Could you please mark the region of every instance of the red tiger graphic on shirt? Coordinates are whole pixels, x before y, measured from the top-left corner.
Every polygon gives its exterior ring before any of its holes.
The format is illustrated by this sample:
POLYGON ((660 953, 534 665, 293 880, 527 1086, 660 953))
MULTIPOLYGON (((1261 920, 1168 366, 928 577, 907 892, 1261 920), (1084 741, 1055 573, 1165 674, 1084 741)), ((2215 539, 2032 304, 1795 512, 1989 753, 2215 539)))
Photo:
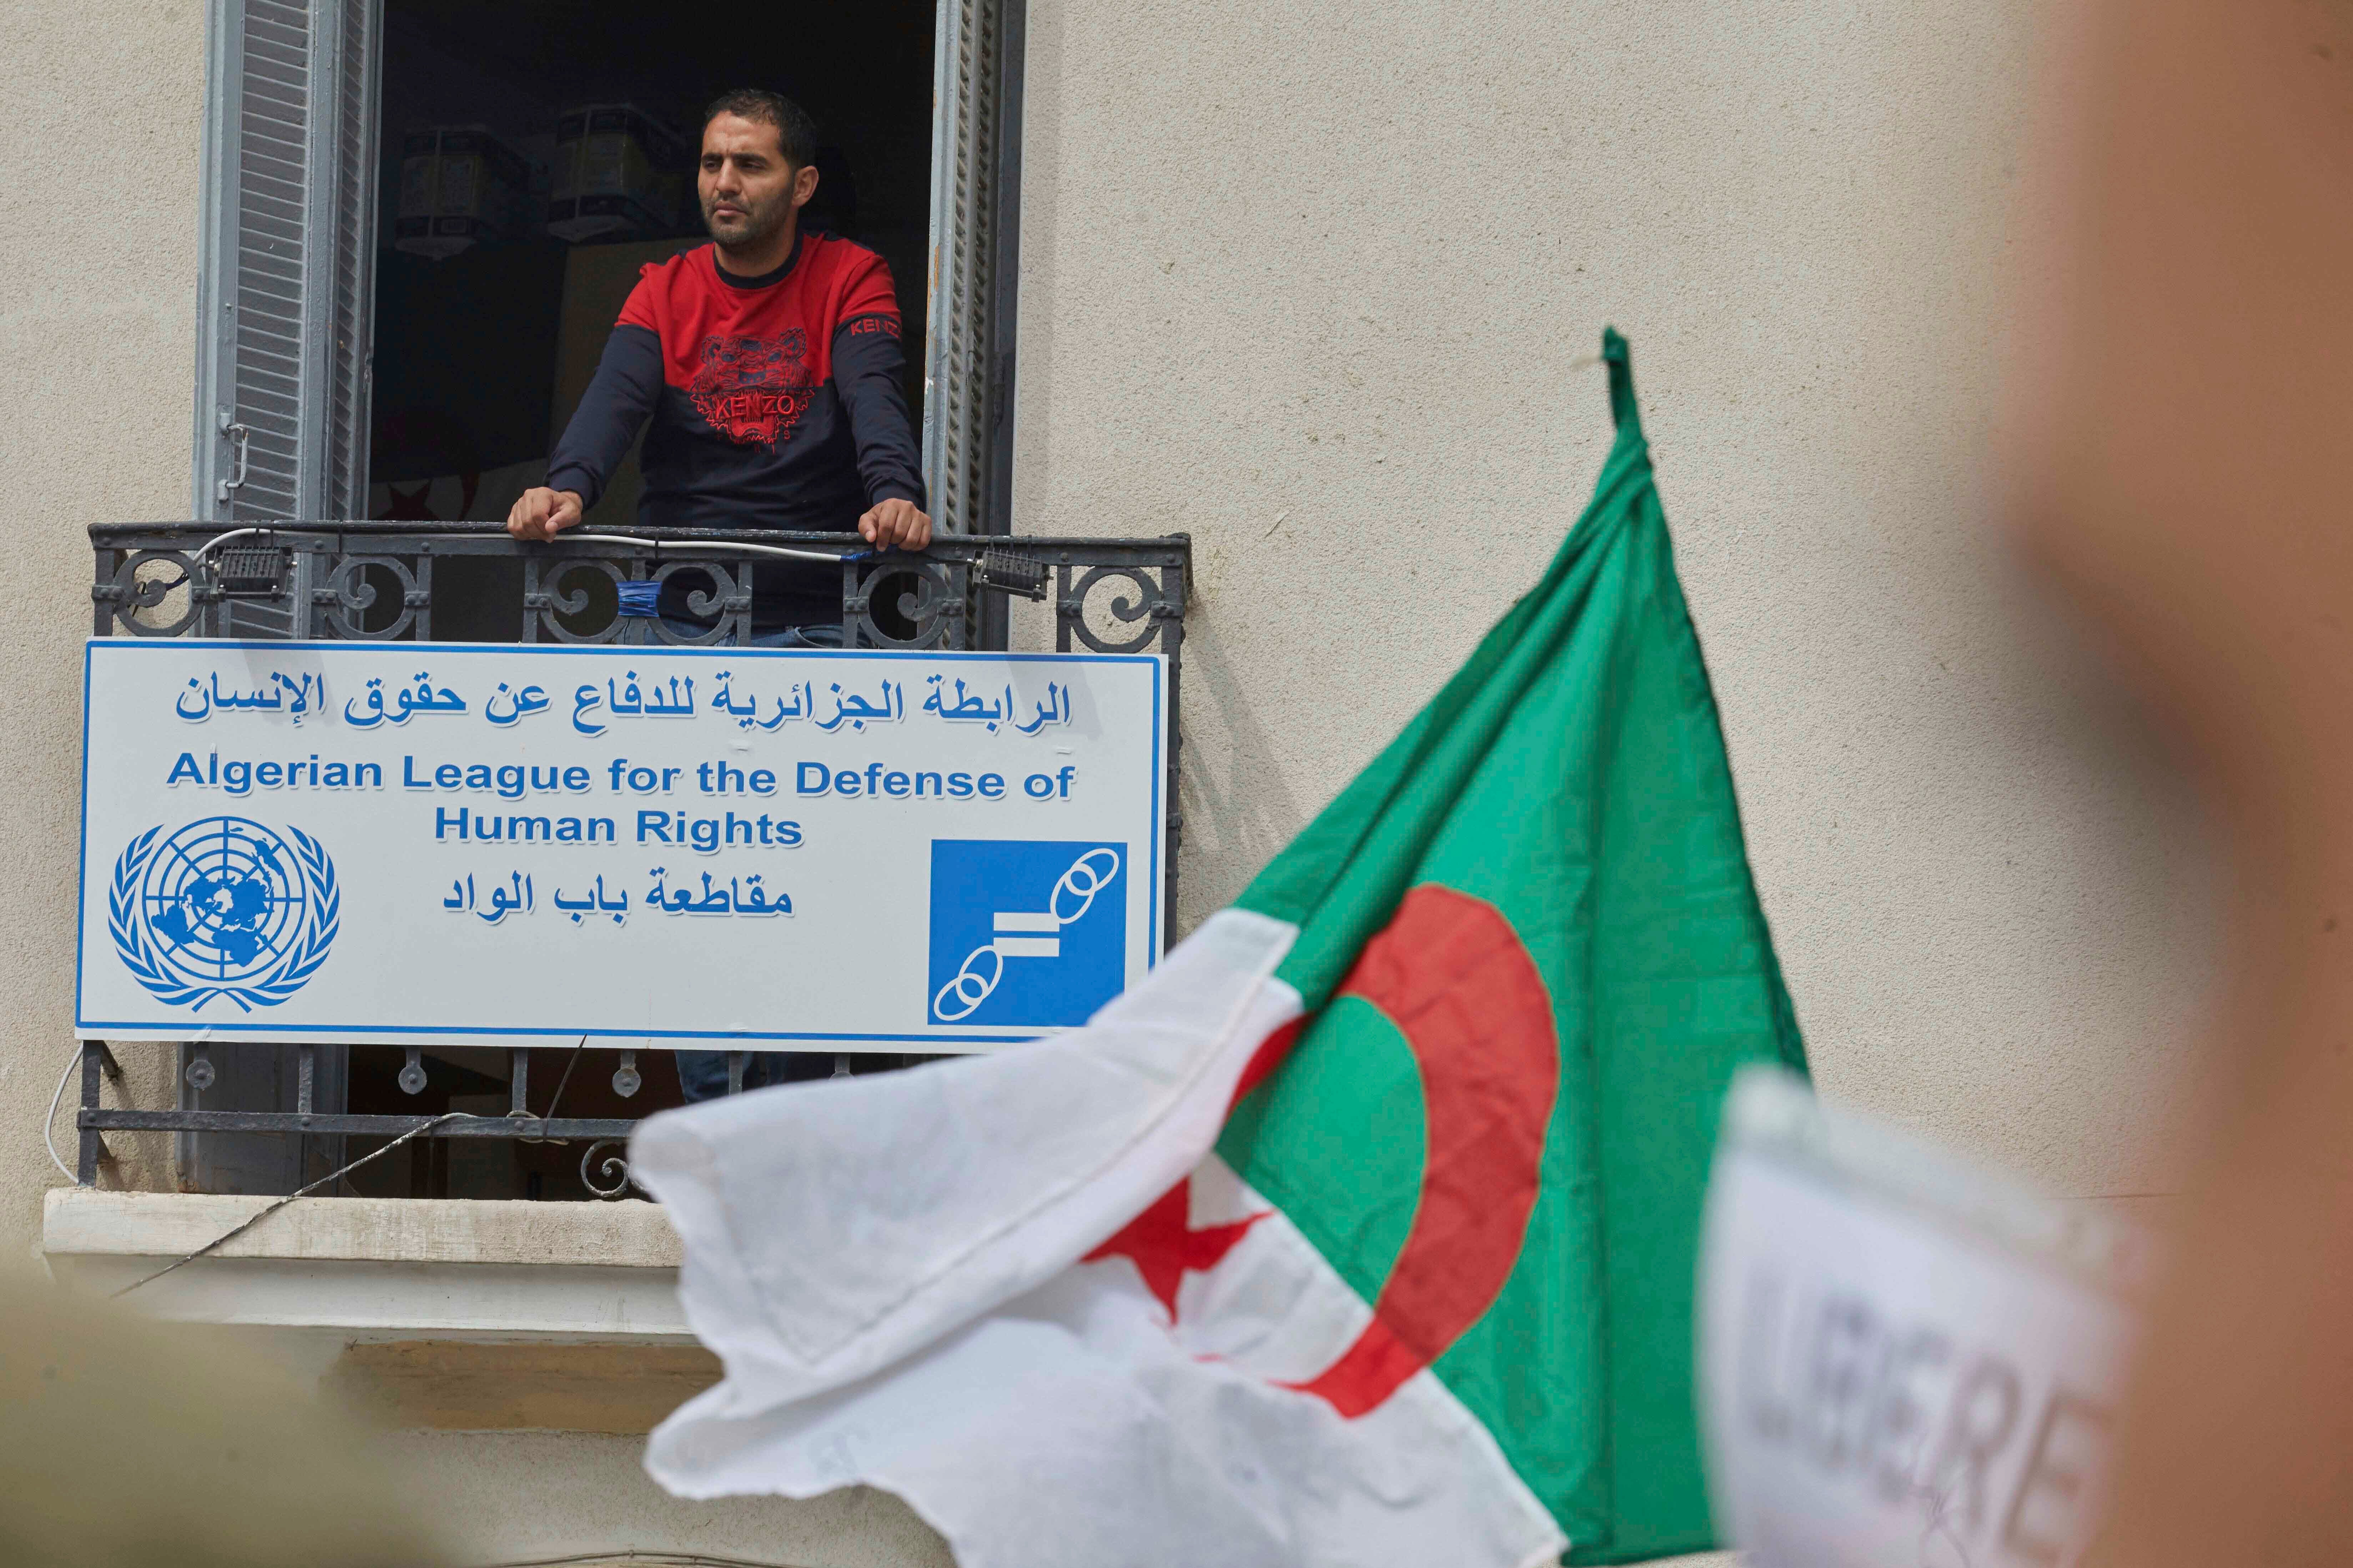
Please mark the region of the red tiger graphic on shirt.
POLYGON ((776 447, 788 437, 809 405, 818 387, 806 363, 806 337, 797 327, 771 338, 754 335, 712 335, 702 340, 695 371, 685 390, 695 409, 713 429, 738 445, 776 447))

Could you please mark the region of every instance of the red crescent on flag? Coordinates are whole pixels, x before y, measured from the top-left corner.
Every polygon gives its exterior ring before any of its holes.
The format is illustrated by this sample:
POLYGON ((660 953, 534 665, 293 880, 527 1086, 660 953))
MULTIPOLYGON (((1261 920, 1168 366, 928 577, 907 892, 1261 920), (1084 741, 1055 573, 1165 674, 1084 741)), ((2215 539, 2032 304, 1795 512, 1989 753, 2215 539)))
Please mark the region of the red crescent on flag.
POLYGON ((1552 1000, 1519 935, 1493 905, 1451 889, 1427 884, 1409 890, 1388 927, 1367 943, 1336 994, 1357 995, 1388 1016, 1409 1042, 1422 1077, 1426 1136, 1423 1183, 1415 1216, 1363 1333, 1325 1372, 1294 1387, 1326 1400, 1346 1419, 1369 1413, 1475 1324, 1501 1292, 1518 1258, 1540 1186, 1542 1149, 1557 1092, 1560 1063, 1552 1000))
MULTIPOLYGON (((1364 1331, 1342 1356, 1316 1378, 1290 1386, 1323 1398, 1348 1419, 1371 1412, 1475 1323, 1501 1292, 1518 1257, 1538 1191, 1544 1142, 1557 1090, 1559 1058, 1552 1000, 1517 933, 1493 905, 1449 888, 1426 884, 1408 891, 1390 924, 1367 943, 1335 994, 1356 994, 1387 1016, 1409 1042, 1421 1075, 1426 1140, 1423 1180, 1414 1218, 1364 1331)), ((1082 1260, 1129 1258, 1174 1322, 1183 1275, 1214 1268, 1268 1211, 1197 1231, 1189 1226, 1189 1177, 1082 1260)), ((1278 1067, 1311 1019, 1294 1018, 1272 1031, 1254 1051, 1231 1098, 1237 1103, 1278 1067)))

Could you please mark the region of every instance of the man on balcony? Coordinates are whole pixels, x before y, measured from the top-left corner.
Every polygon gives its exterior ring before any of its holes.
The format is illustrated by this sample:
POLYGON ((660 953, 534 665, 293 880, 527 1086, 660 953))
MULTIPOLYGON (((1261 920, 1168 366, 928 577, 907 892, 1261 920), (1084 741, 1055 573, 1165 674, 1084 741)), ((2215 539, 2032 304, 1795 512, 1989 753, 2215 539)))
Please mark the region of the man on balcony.
MULTIPOLYGON (((743 89, 722 95, 705 112, 697 191, 712 244, 645 268, 614 329, 595 376, 550 459, 547 486, 526 490, 511 510, 507 528, 517 540, 545 542, 582 521, 650 417, 641 454, 640 525, 856 531, 874 547, 922 548, 931 538, 918 452, 902 386, 901 321, 891 273, 879 255, 833 235, 803 230, 799 212, 816 192, 815 127, 800 106, 773 92, 743 89)), ((754 579, 754 640, 768 646, 840 646, 839 574, 825 565, 762 562, 754 579)), ((826 1075, 832 1058, 807 1053, 766 1053, 746 1063, 745 1088, 826 1075)), ((726 1092, 725 1052, 677 1052, 681 1085, 689 1102, 726 1092)), ((667 580, 656 608, 675 627, 691 635, 707 626, 688 606, 692 573, 667 580)))
MULTIPOLYGON (((517 540, 545 541, 583 520, 645 425, 639 525, 856 531, 874 547, 922 548, 931 537, 918 451, 902 385, 901 320, 890 269, 880 256, 841 237, 803 229, 799 215, 817 189, 814 125, 800 106, 771 91, 741 89, 723 95, 705 112, 697 193, 712 244, 646 268, 619 316, 593 380, 551 457, 547 486, 528 489, 512 508, 507 528, 517 540)), ((839 646, 839 576, 828 567, 776 563, 760 564, 753 605, 756 641, 772 646, 839 646)), ((659 606, 665 618, 693 631, 685 583, 673 576, 659 606)))

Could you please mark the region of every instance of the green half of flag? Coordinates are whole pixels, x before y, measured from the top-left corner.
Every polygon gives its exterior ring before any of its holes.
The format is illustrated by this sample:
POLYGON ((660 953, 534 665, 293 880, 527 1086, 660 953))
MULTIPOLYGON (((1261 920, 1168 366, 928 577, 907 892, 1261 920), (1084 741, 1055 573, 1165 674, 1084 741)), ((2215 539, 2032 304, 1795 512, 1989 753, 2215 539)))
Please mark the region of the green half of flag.
POLYGON ((1759 1060, 1804 1068, 1803 1047, 1748 868, 1714 697, 1682 590, 1635 402, 1626 342, 1612 330, 1603 339, 1617 437, 1589 505, 1540 581, 1405 731, 1251 884, 1239 903, 1302 928, 1280 976, 1299 990, 1310 1016, 1282 1066, 1241 1101, 1218 1147, 1224 1159, 1290 1218, 1375 1310, 1376 1333, 1318 1388, 1345 1412, 1426 1365, 1478 1419, 1574 1542, 1571 1563, 1618 1563, 1711 1546, 1693 1391, 1694 1270, 1703 1193, 1721 1100, 1736 1068, 1759 1060))

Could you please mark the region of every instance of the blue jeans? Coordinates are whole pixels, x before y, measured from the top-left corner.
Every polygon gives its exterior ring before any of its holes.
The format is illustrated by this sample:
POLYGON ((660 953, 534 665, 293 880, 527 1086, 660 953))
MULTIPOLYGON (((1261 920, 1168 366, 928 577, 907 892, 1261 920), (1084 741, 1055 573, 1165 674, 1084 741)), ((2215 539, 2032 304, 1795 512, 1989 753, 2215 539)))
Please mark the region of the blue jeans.
MULTIPOLYGON (((747 1055, 743 1086, 744 1090, 830 1077, 835 1069, 831 1053, 757 1051, 747 1055)), ((728 1053, 724 1051, 679 1051, 674 1052, 683 1098, 688 1105, 724 1097, 728 1089, 728 1053)))
MULTIPOLYGON (((786 647, 838 649, 844 646, 840 626, 836 624, 804 626, 787 626, 755 632, 742 646, 766 647, 786 647)), ((675 616, 665 614, 661 618, 672 632, 684 637, 701 636, 708 632, 709 626, 681 616, 675 616)))
POLYGON ((841 626, 838 623, 828 625, 786 626, 766 631, 754 630, 748 646, 765 647, 839 648, 844 646, 841 626))
MULTIPOLYGON (((813 620, 801 624, 760 626, 761 607, 754 603, 754 630, 742 646, 770 647, 841 648, 844 645, 838 608, 830 620, 813 620)), ((656 611, 669 630, 681 637, 696 637, 708 635, 714 622, 698 617, 690 611, 691 596, 709 580, 682 573, 664 581, 657 600, 656 611)), ((797 618, 821 613, 820 607, 801 600, 789 600, 768 605, 767 614, 777 618, 797 618)))

